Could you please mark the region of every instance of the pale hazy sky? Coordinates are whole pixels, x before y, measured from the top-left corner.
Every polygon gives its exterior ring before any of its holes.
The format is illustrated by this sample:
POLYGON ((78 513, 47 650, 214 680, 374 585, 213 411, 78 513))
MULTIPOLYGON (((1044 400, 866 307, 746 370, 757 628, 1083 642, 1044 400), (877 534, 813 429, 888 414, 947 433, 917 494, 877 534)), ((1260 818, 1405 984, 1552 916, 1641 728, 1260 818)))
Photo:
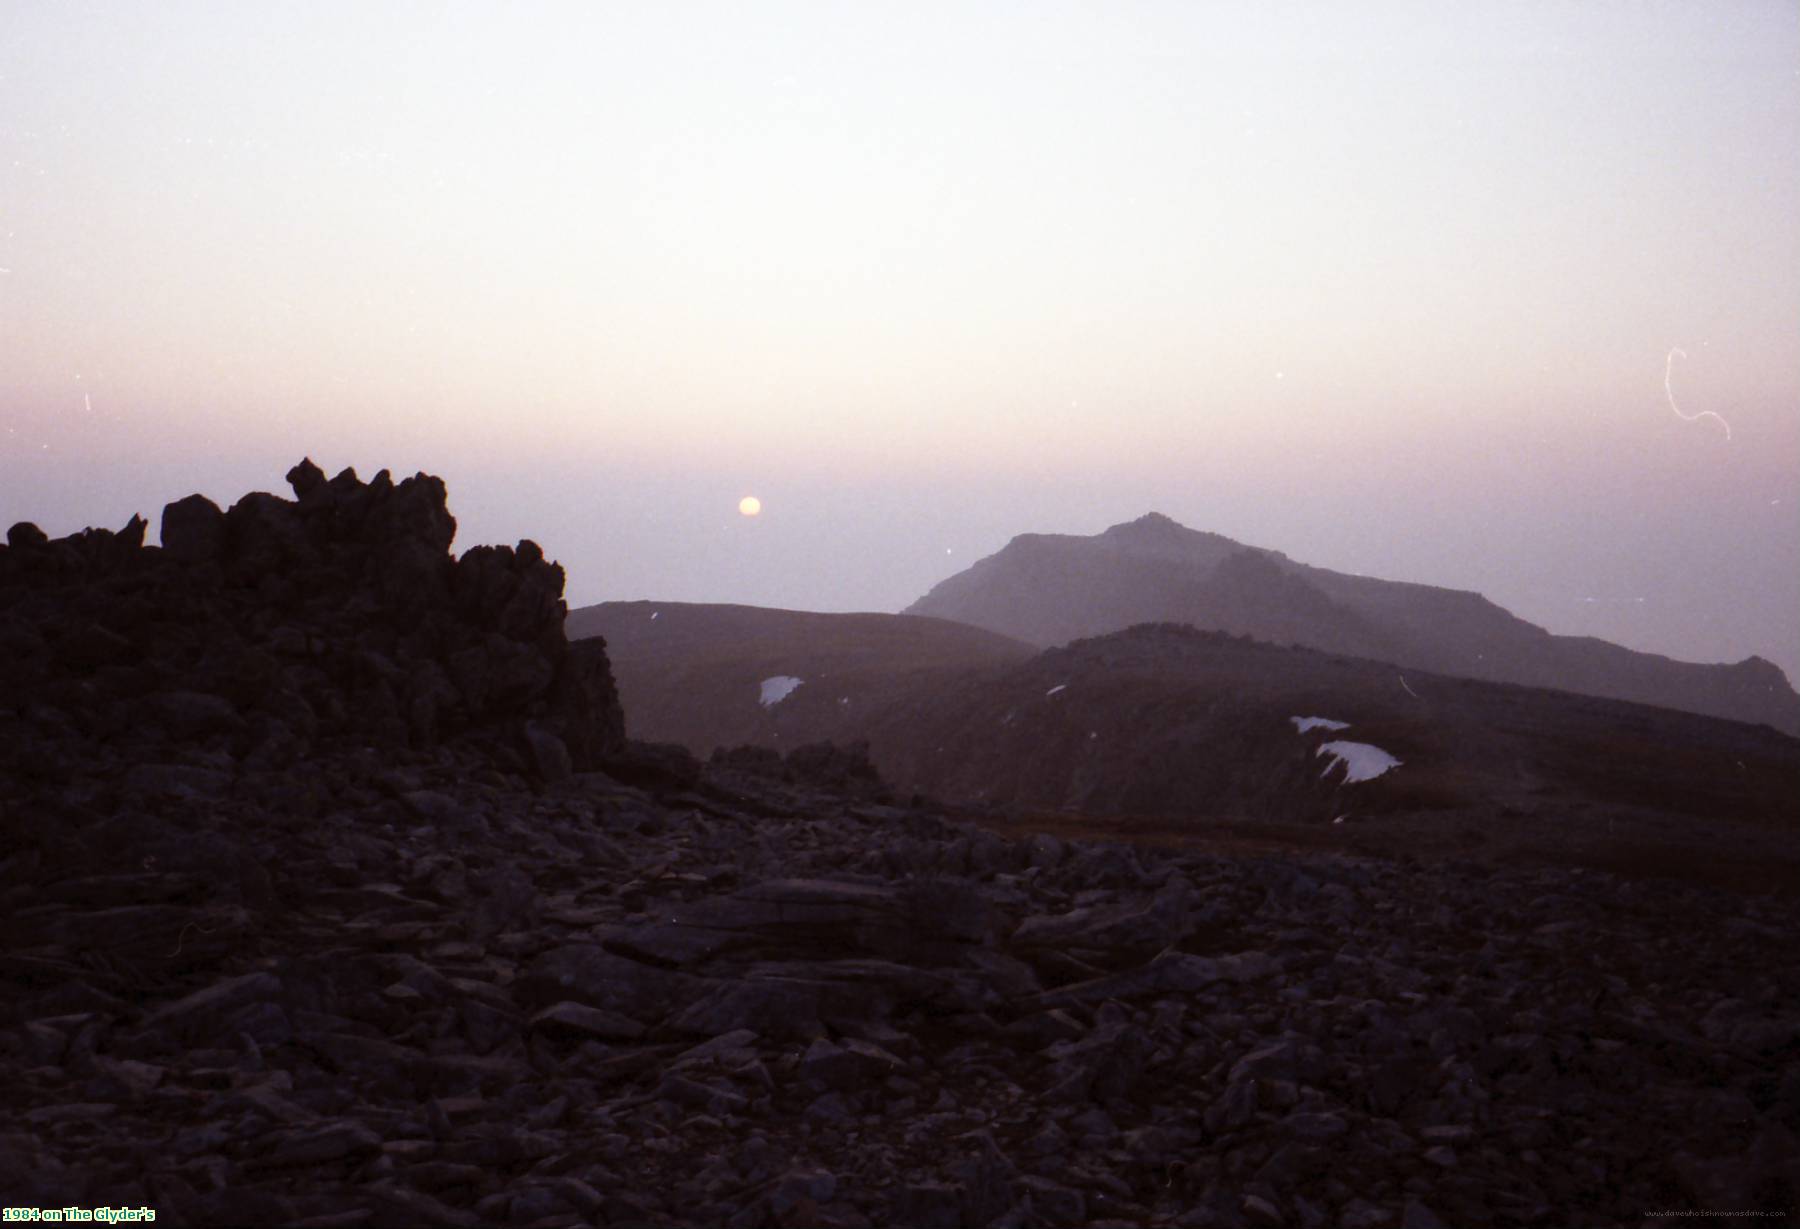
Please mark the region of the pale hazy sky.
POLYGON ((1151 509, 1322 566, 1480 590, 1533 622, 1699 660, 1765 655, 1800 676, 1800 6, 1793 3, 691 4, 0 3, 0 525, 31 518, 53 533, 122 522, 196 489, 220 499, 275 488, 293 460, 446 476, 463 546, 532 536, 569 568, 571 604, 636 597, 895 610, 1019 531, 1093 532, 1151 509), (754 522, 734 510, 753 491, 766 509, 754 522))

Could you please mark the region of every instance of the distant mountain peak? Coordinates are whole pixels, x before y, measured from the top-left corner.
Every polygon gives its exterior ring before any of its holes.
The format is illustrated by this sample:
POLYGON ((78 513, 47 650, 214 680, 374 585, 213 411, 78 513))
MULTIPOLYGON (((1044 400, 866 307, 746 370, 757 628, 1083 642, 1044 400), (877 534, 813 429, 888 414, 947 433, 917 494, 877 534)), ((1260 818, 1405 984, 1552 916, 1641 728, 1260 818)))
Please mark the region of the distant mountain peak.
POLYGON ((1162 512, 1151 511, 1091 536, 1020 534, 1003 550, 940 582, 907 612, 964 622, 1033 644, 1049 646, 1117 631, 1138 623, 1176 622, 1455 676, 1561 689, 1772 725, 1789 734, 1800 734, 1800 696, 1777 668, 1755 656, 1730 666, 1679 662, 1580 637, 1558 636, 1513 615, 1479 593, 1342 573, 1294 562, 1281 552, 1243 544, 1216 533, 1188 528, 1162 512))
POLYGON ((1188 527, 1161 512, 1151 511, 1132 521, 1116 524, 1090 540, 1111 549, 1131 554, 1145 554, 1177 559, 1207 567, 1213 566, 1235 553, 1249 551, 1283 560, 1285 556, 1245 545, 1220 534, 1188 527))
POLYGON ((1161 512, 1151 511, 1129 522, 1125 522, 1109 527, 1103 536, 1116 537, 1152 535, 1170 536, 1180 534, 1190 534, 1194 532, 1161 512))

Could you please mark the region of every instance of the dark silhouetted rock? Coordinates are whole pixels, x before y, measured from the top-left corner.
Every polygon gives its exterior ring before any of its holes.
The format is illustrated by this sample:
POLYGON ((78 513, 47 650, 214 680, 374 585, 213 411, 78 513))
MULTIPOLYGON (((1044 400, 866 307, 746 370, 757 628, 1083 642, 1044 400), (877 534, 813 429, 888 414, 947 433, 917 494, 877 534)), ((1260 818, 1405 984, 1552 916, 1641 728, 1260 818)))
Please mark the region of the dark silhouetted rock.
POLYGON ((199 494, 194 494, 165 506, 162 512, 160 534, 163 550, 172 558, 185 564, 215 560, 224 548, 226 525, 224 512, 208 498, 199 494))
POLYGON ((28 522, 19 522, 10 527, 7 534, 7 543, 10 547, 21 550, 46 547, 49 541, 47 536, 36 524, 28 522))
POLYGON ((295 494, 296 498, 304 500, 307 496, 325 485, 325 476, 322 470, 307 457, 290 469, 285 477, 295 494))
MULTIPOLYGON (((12 554, 50 560, 28 565, 0 560, 0 594, 14 590, 0 635, 23 650, 54 641, 59 662, 83 672, 146 658, 158 679, 180 676, 185 684, 142 701, 144 730, 180 740, 213 734, 232 735, 234 754, 291 762, 314 745, 339 741, 423 749, 462 739, 490 747, 504 764, 552 782, 595 768, 624 744, 624 724, 602 643, 570 646, 563 636, 562 570, 533 545, 476 548, 457 560, 447 553, 455 531, 441 479, 420 475, 395 483, 384 470, 366 485, 348 468, 329 480, 308 459, 288 473, 300 502, 252 492, 223 512, 204 496, 192 495, 163 509, 161 555, 141 550, 144 523, 137 517, 117 535, 94 529, 51 543, 28 524, 14 528, 12 554), (15 585, 54 575, 54 589, 34 594, 15 585), (217 572, 186 569, 202 563, 219 565, 217 572)), ((12 666, 0 672, 22 678, 42 666, 12 666)), ((116 681, 141 693, 151 678, 116 681)))

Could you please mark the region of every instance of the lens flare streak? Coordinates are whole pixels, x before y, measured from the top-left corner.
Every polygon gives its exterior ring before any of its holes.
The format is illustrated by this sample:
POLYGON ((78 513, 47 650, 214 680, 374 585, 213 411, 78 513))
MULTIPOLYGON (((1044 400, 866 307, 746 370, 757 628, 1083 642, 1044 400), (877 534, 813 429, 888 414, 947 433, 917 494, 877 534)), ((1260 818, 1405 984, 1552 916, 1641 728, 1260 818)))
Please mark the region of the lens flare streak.
POLYGON ((1714 411, 1706 410, 1691 414, 1683 412, 1677 403, 1672 390, 1672 364, 1677 355, 1684 359, 1688 357, 1685 351, 1678 347, 1670 350, 1666 358, 1665 367, 1665 391, 1669 404, 1676 415, 1685 421, 1692 422, 1707 418, 1715 419, 1725 429, 1725 438, 1728 443, 1732 437, 1732 429, 1727 421, 1714 411))

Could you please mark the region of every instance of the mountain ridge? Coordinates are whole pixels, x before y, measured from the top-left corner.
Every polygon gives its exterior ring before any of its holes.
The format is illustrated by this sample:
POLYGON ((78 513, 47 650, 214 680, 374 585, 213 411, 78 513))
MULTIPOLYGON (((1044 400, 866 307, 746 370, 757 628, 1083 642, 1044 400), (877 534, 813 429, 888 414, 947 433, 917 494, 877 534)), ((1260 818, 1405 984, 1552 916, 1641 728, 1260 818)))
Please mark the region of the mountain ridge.
POLYGON ((1464 677, 1545 687, 1760 723, 1800 736, 1800 697, 1779 667, 1756 655, 1734 663, 1694 663, 1628 648, 1596 637, 1559 635, 1519 617, 1477 591, 1344 573, 1294 560, 1285 554, 1182 525, 1163 513, 1151 512, 1093 535, 1026 534, 941 582, 902 612, 957 620, 1045 648, 1147 622, 1176 622, 1464 677))

